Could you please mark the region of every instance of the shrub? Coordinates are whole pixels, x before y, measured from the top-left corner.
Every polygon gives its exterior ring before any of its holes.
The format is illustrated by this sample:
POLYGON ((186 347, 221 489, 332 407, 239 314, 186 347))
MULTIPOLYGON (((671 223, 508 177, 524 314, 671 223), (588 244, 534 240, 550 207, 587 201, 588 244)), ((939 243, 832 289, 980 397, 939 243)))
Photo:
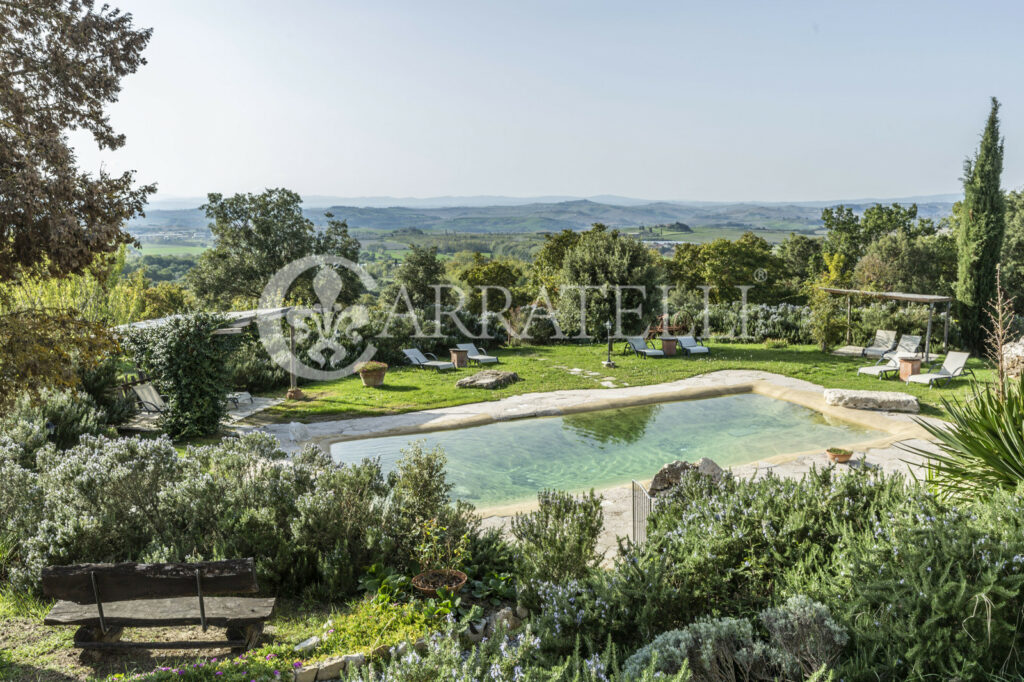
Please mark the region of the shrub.
MULTIPOLYGON (((8 441, 0 441, 0 537, 21 540, 9 572, 22 588, 36 587, 44 565, 113 561, 173 561, 255 557, 262 588, 284 594, 306 594, 319 598, 337 598, 356 591, 360 574, 375 562, 404 572, 414 564, 413 547, 419 538, 406 536, 404 528, 416 528, 422 513, 443 521, 473 542, 478 529, 468 507, 449 503, 443 476, 436 477, 436 454, 402 460, 396 473, 385 479, 377 461, 338 466, 320 449, 309 447, 289 460, 272 437, 254 433, 178 453, 168 439, 83 437, 78 445, 62 452, 49 445, 38 452, 38 473, 19 465, 20 450, 8 441)), ((483 574, 492 568, 480 565, 483 574)))
POLYGON ((978 679, 996 673, 1016 679, 1024 670, 1019 645, 1018 625, 1024 605, 1024 501, 1019 492, 995 492, 989 502, 958 507, 942 501, 920 488, 912 489, 906 501, 872 523, 872 527, 844 538, 835 561, 833 608, 850 629, 857 657, 841 669, 841 675, 853 679, 867 672, 885 679, 978 679))
POLYGON ((252 393, 260 393, 289 386, 289 373, 272 360, 263 345, 253 332, 246 330, 227 360, 230 379, 230 385, 237 390, 243 390, 252 393))
POLYGON ((764 347, 769 350, 776 349, 783 349, 788 347, 789 343, 786 339, 782 338, 766 338, 764 342, 764 347))
POLYGON ((25 395, 19 396, 11 412, 0 424, 0 430, 13 441, 21 444, 24 449, 26 461, 21 462, 25 466, 34 467, 34 453, 47 441, 54 443, 59 449, 66 449, 77 444, 81 436, 88 434, 93 435, 111 434, 112 430, 107 425, 106 411, 98 407, 88 393, 70 389, 42 389, 36 397, 25 395))
POLYGON ((793 663, 787 664, 787 669, 800 669, 805 677, 821 670, 830 668, 849 639, 847 633, 832 617, 828 608, 803 595, 789 597, 784 606, 764 610, 758 616, 769 637, 769 641, 774 648, 784 653, 793 663))
POLYGON ((112 356, 98 362, 95 366, 77 369, 79 383, 78 388, 89 395, 97 407, 103 410, 106 415, 106 423, 113 425, 124 423, 135 414, 135 399, 121 390, 122 383, 118 375, 118 360, 112 356))
POLYGON ((534 581, 559 582, 583 578, 602 558, 596 551, 596 546, 603 527, 602 498, 593 492, 578 497, 563 491, 543 490, 538 495, 538 510, 527 514, 517 514, 512 520, 511 531, 519 544, 518 576, 521 582, 528 584, 534 581))
POLYGON ((701 474, 684 475, 679 486, 660 498, 649 520, 647 543, 630 549, 622 566, 634 565, 642 575, 662 574, 649 590, 650 619, 662 622, 662 627, 680 627, 699 617, 715 613, 754 613, 793 594, 804 593, 820 599, 821 584, 829 582, 819 574, 830 569, 835 545, 848 532, 869 529, 874 518, 886 513, 905 496, 905 480, 899 477, 885 477, 876 471, 858 470, 842 475, 829 468, 812 470, 800 481, 770 476, 756 482, 724 477, 720 484, 701 474))
POLYGON ((792 672, 786 670, 783 658, 780 652, 755 639, 751 623, 747 619, 719 618, 698 621, 683 629, 666 632, 632 655, 624 664, 623 673, 626 679, 639 679, 645 669, 653 666, 655 671, 665 674, 675 674, 687 667, 695 682, 715 682, 738 679, 749 680, 793 680, 792 672))
POLYGON ((784 606, 761 611, 759 620, 769 635, 769 643, 756 638, 753 624, 746 619, 726 618, 700 620, 683 629, 666 632, 638 651, 626 661, 623 670, 625 677, 639 677, 642 671, 653 665, 656 671, 671 674, 688 667, 695 680, 789 680, 800 681, 829 668, 847 641, 847 634, 832 618, 827 608, 803 596, 789 598, 784 606))
POLYGON ((998 489, 1014 489, 1024 481, 1024 375, 1017 379, 1007 382, 1002 400, 992 387, 973 385, 971 398, 964 402, 942 399, 943 406, 950 415, 952 424, 942 423, 938 425, 922 420, 917 422, 932 436, 940 451, 910 447, 904 448, 927 459, 930 476, 943 496, 967 499, 983 497, 998 489))
POLYGON ((130 352, 138 368, 152 377, 155 385, 167 399, 168 411, 161 415, 161 425, 167 434, 175 438, 209 435, 216 432, 226 412, 226 398, 230 385, 228 360, 230 347, 233 343, 229 336, 211 334, 225 323, 223 316, 207 313, 197 313, 169 319, 161 326, 130 330, 122 341, 122 345, 130 352))

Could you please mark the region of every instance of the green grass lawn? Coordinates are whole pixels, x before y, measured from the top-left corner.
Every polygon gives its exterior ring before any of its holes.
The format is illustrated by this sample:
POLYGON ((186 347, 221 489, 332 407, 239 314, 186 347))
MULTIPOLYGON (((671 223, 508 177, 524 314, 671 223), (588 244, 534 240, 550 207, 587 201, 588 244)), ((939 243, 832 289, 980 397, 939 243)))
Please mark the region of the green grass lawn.
MULTIPOLYGON (((857 374, 856 367, 871 363, 862 359, 837 357, 819 352, 811 346, 792 346, 786 349, 768 350, 761 344, 709 344, 713 351, 707 356, 682 356, 645 360, 621 353, 622 344, 616 344, 614 358, 619 367, 607 371, 600 364, 605 357, 605 347, 601 345, 534 346, 499 350, 501 369, 517 372, 523 381, 499 390, 460 389, 455 387, 455 381, 472 373, 474 368, 442 373, 405 367, 392 368, 387 374, 384 386, 376 389, 363 387, 357 375, 335 381, 310 384, 302 387, 309 399, 283 403, 263 413, 264 417, 276 421, 313 421, 389 414, 500 399, 511 395, 567 389, 603 389, 597 380, 615 376, 617 385, 648 385, 672 381, 723 369, 761 370, 805 380, 829 388, 904 391, 919 397, 924 415, 943 416, 942 397, 965 396, 971 383, 966 379, 956 380, 946 388, 930 388, 915 384, 907 385, 895 379, 882 380, 857 374), (598 378, 569 374, 568 367, 602 373, 598 378)), ((988 380, 991 373, 980 360, 972 360, 969 365, 981 380, 988 380)))

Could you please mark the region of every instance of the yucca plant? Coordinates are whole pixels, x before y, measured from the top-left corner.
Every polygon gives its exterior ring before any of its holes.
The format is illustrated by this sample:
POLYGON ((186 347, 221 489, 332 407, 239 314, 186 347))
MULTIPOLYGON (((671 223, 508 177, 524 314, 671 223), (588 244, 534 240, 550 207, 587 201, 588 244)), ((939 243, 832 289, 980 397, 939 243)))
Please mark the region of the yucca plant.
POLYGON ((965 402, 943 399, 942 404, 950 416, 950 424, 935 424, 916 420, 932 437, 940 453, 909 446, 900 446, 905 450, 925 458, 929 467, 929 479, 937 488, 940 495, 947 498, 977 499, 998 488, 1015 488, 1024 481, 1024 376, 1007 382, 1002 396, 991 386, 972 385, 971 395, 965 402))

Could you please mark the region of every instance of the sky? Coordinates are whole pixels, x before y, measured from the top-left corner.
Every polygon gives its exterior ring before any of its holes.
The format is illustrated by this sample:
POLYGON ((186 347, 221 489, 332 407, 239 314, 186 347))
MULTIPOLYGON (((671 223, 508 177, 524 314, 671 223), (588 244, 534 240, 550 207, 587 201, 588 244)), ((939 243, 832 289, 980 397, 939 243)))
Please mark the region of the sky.
POLYGON ((158 183, 161 199, 287 187, 304 195, 424 197, 455 195, 617 195, 653 199, 705 201, 802 201, 958 193, 964 158, 976 149, 993 94, 1000 99, 1006 148, 1004 188, 1024 186, 1024 2, 785 2, 605 2, 601 0, 432 1, 256 0, 115 0, 141 26, 154 28, 145 66, 125 80, 120 100, 110 108, 111 121, 129 140, 117 153, 98 153, 86 136, 72 136, 84 169, 136 170, 139 181, 158 183))

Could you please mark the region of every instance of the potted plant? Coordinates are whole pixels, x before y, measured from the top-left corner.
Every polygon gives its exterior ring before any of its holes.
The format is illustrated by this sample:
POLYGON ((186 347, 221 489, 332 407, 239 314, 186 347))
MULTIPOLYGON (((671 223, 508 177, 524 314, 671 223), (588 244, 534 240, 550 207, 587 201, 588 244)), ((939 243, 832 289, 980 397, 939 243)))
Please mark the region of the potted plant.
POLYGON ((464 586, 468 576, 458 568, 468 559, 468 539, 465 534, 456 540, 445 527, 439 526, 436 518, 423 523, 421 542, 414 548, 421 572, 412 578, 412 586, 427 596, 434 597, 443 589, 454 594, 464 586))
POLYGON ((358 364, 355 369, 359 374, 364 386, 369 387, 377 387, 382 385, 385 376, 388 369, 388 365, 384 363, 375 361, 369 361, 358 364))
POLYGON ((835 447, 827 448, 827 454, 831 462, 838 463, 844 463, 850 460, 854 452, 846 449, 835 447))

